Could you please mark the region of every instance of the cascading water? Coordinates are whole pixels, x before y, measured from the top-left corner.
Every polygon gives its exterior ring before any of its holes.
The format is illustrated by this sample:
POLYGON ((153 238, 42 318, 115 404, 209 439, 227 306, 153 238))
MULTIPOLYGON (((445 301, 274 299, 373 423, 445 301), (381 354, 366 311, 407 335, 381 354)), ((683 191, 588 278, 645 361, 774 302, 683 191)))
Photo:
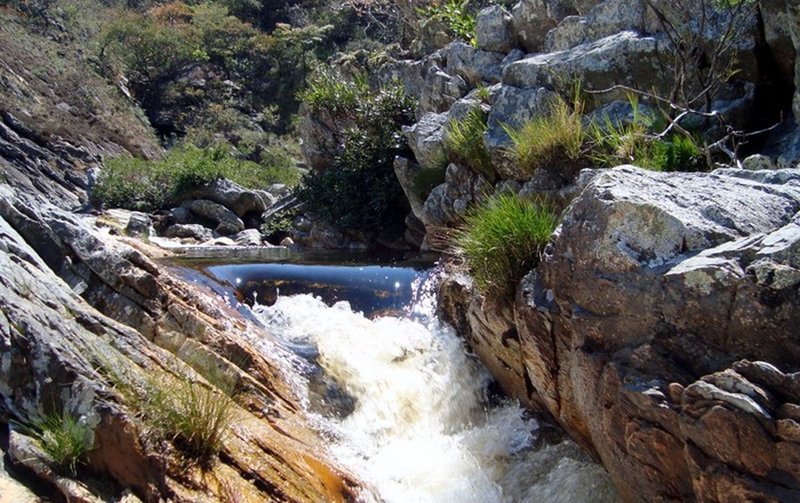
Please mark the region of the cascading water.
POLYGON ((538 423, 512 402, 497 399, 490 392, 491 377, 475 358, 467 353, 462 340, 435 316, 435 302, 429 277, 417 280, 415 299, 402 316, 386 316, 373 319, 352 310, 348 302, 340 301, 331 306, 308 294, 279 297, 273 306, 255 305, 254 312, 281 341, 318 367, 308 382, 323 376, 324 386, 310 386, 309 412, 317 417, 321 428, 331 440, 331 451, 336 458, 374 488, 381 499, 391 502, 607 502, 617 500, 605 470, 591 461, 570 441, 547 442, 541 436, 538 423))

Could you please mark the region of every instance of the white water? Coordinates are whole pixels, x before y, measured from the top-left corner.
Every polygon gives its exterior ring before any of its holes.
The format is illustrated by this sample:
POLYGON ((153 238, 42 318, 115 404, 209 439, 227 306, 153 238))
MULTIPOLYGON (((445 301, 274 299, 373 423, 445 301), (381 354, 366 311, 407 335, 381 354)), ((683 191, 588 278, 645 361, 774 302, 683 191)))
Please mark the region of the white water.
POLYGON ((416 303, 408 318, 384 317, 372 321, 352 311, 345 301, 330 307, 308 294, 280 298, 273 307, 256 306, 255 312, 288 347, 303 348, 302 354, 317 353, 316 362, 356 402, 352 412, 344 416, 332 414, 319 419, 332 440, 331 451, 336 458, 377 491, 381 499, 390 502, 615 502, 613 489, 603 469, 585 458, 574 444, 568 441, 535 447, 539 425, 512 402, 488 406, 487 387, 491 380, 485 369, 465 352, 465 348, 452 329, 433 318, 433 298, 429 294, 416 303))

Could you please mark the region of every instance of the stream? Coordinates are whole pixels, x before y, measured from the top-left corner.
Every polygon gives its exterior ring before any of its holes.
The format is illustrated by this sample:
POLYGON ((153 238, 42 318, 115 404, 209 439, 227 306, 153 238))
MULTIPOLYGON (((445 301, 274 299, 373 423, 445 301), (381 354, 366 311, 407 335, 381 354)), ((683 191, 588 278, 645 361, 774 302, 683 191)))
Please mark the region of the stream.
POLYGON ((216 283, 215 290, 259 321, 302 361, 304 407, 327 440, 332 456, 354 473, 387 502, 613 502, 618 500, 606 471, 554 428, 541 423, 499 392, 488 372, 470 352, 452 328, 435 316, 437 269, 425 261, 376 264, 357 257, 350 260, 300 257, 262 263, 223 264, 209 263, 193 267, 207 284, 216 283))

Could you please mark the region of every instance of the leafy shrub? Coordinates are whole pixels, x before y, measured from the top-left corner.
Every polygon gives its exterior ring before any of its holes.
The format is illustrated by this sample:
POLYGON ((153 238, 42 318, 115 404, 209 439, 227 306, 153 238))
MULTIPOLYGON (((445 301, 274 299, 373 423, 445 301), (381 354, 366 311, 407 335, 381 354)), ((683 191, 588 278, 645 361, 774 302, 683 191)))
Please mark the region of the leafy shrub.
POLYGON ((425 19, 439 20, 445 23, 449 28, 452 35, 471 44, 473 46, 477 46, 476 31, 476 19, 474 14, 468 8, 469 0, 446 0, 442 3, 435 3, 425 8, 420 10, 421 16, 425 19))
POLYGON ((341 139, 342 149, 331 168, 308 173, 296 194, 306 204, 306 208, 340 230, 354 229, 367 231, 388 230, 399 230, 408 211, 408 204, 394 171, 393 163, 397 155, 409 156, 409 149, 400 131, 401 126, 414 122, 413 108, 414 104, 397 82, 373 91, 367 90, 363 83, 323 77, 302 97, 309 100, 311 109, 339 118, 331 124, 340 129, 334 133, 341 139))
POLYGON ((36 439, 45 453, 52 459, 58 469, 65 471, 74 476, 78 466, 86 461, 91 431, 88 425, 81 422, 65 409, 62 413, 53 413, 36 416, 28 423, 20 426, 22 431, 36 439))
POLYGON ((264 156, 261 164, 238 158, 228 144, 223 143, 206 148, 200 148, 190 144, 184 144, 172 149, 164 159, 151 161, 125 156, 110 159, 106 163, 92 194, 94 202, 110 207, 118 207, 142 211, 151 211, 165 207, 176 196, 182 192, 218 179, 226 178, 247 188, 262 189, 274 183, 283 183, 292 187, 298 183, 300 174, 289 157, 277 150, 273 151, 274 156, 264 156))
POLYGON ((504 128, 511 139, 511 145, 507 152, 516 162, 522 171, 530 175, 539 168, 567 170, 574 170, 579 159, 583 154, 583 149, 586 136, 582 119, 582 107, 579 102, 572 106, 559 96, 553 104, 549 114, 541 115, 523 123, 519 128, 504 128))
POLYGON ((164 386, 163 376, 150 378, 146 384, 146 389, 141 402, 142 413, 152 426, 166 438, 170 439, 187 455, 202 462, 209 462, 221 449, 226 429, 230 426, 233 402, 226 396, 200 384, 183 379, 179 379, 170 386, 164 386))
POLYGON ((455 239, 456 248, 463 254, 467 265, 479 289, 487 295, 504 296, 513 295, 516 284, 526 272, 536 265, 541 251, 555 229, 557 222, 556 216, 547 205, 522 199, 515 194, 504 193, 496 196, 468 214, 462 227, 456 232, 455 239))
POLYGON ((487 123, 485 115, 481 109, 476 106, 470 110, 463 119, 451 121, 448 125, 445 140, 445 147, 452 161, 469 167, 478 172, 483 174, 491 181, 495 179, 495 173, 488 152, 485 147, 483 136, 487 129, 487 123))

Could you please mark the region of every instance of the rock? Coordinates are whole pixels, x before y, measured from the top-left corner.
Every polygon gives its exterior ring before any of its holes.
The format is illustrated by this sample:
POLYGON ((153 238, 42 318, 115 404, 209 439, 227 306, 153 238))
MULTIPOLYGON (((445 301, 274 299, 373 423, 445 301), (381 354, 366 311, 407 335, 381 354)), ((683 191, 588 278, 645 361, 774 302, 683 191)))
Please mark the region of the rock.
POLYGON ((172 208, 168 214, 169 219, 176 224, 192 224, 195 220, 195 216, 187 207, 180 207, 172 208))
POLYGON ((211 230, 199 224, 174 224, 168 227, 167 227, 163 234, 165 237, 172 238, 184 238, 193 239, 201 242, 210 240, 213 236, 211 230))
MULTIPOLYGON (((443 51, 447 63, 446 68, 448 74, 462 77, 468 85, 473 87, 483 83, 494 84, 500 82, 502 66, 511 62, 505 60, 509 57, 503 53, 476 49, 469 45, 462 42, 456 41, 448 45, 443 51)), ((516 52, 513 56, 519 58, 516 52)))
POLYGON ((434 64, 428 69, 419 102, 418 114, 422 115, 427 112, 439 113, 446 112, 455 101, 463 97, 469 89, 468 85, 462 77, 450 75, 434 64))
MULTIPOLYGON (((800 170, 757 171, 721 170, 710 174, 652 173, 628 166, 597 172, 567 210, 538 267, 519 285, 512 315, 491 307, 503 319, 484 324, 458 322, 477 300, 475 294, 450 295, 441 305, 468 341, 479 340, 476 352, 500 377, 501 384, 522 401, 548 410, 573 438, 600 458, 624 501, 688 500, 727 501, 746 493, 748 499, 792 500, 800 496, 800 465, 794 443, 796 429, 789 416, 800 399, 800 332, 800 256, 800 170), (510 329, 514 329, 514 352, 523 364, 496 365, 507 354, 510 329)), ((475 314, 473 319, 487 319, 489 313, 475 314)))
MULTIPOLYGON (((774 61, 780 70, 788 87, 793 83, 800 82, 800 65, 798 61, 800 57, 800 10, 795 2, 787 0, 766 0, 760 4, 766 41, 772 51, 774 61)), ((800 88, 795 84, 794 91, 793 108, 795 119, 800 121, 800 88)))
POLYGON ((280 246, 290 248, 294 246, 295 244, 294 240, 291 239, 293 238, 287 236, 287 237, 283 238, 280 243, 280 246))
POLYGON ((655 33, 663 30, 655 15, 644 0, 606 0, 595 5, 585 15, 577 16, 568 16, 561 21, 557 27, 547 33, 544 45, 544 52, 551 52, 567 50, 582 44, 593 42, 605 37, 624 31, 633 31, 641 33, 655 33))
POLYGON ((394 162, 394 168, 395 174, 409 202, 413 215, 419 218, 423 211, 424 201, 419 194, 415 184, 415 181, 421 169, 419 165, 408 159, 400 157, 397 157, 394 162))
POLYGON ((221 204, 208 200, 198 199, 200 200, 191 200, 183 202, 183 206, 191 211, 198 216, 214 222, 217 225, 215 231, 221 234, 234 234, 244 230, 245 226, 242 220, 233 212, 221 204))
POLYGON ((333 119, 325 112, 313 113, 306 106, 301 105, 299 116, 299 130, 301 142, 300 144, 303 158, 312 169, 325 169, 332 165, 340 149, 340 143, 336 133, 337 128, 333 119))
POLYGON ((416 58, 420 59, 444 47, 452 40, 448 32, 449 31, 444 21, 434 18, 428 18, 421 21, 417 34, 410 47, 411 52, 416 58))
POLYGON ((422 208, 418 218, 427 227, 441 227, 448 226, 457 222, 465 215, 468 208, 473 204, 484 200, 492 191, 492 186, 482 174, 475 173, 468 168, 450 163, 447 168, 445 174, 445 183, 434 188, 429 195, 422 208))
POLYGON ((555 27, 562 18, 568 15, 577 13, 569 1, 561 0, 522 0, 512 8, 512 33, 519 45, 529 53, 540 52, 543 47, 545 37, 550 30, 555 27))
POLYGON ((234 243, 239 246, 262 246, 262 236, 260 232, 256 229, 246 229, 233 236, 234 243))
MULTIPOLYGON (((650 90, 663 94, 667 92, 671 73, 660 56, 660 52, 668 50, 665 42, 655 37, 643 36, 631 31, 624 31, 588 44, 581 45, 564 51, 534 55, 511 64, 503 70, 502 82, 506 85, 527 89, 545 87, 552 89, 562 89, 564 84, 577 80, 583 83, 586 89, 605 90, 619 84, 650 90)), ((599 94, 594 96, 601 104, 616 100, 623 100, 627 97, 624 91, 618 90, 599 94)))
POLYGON ((152 222, 149 216, 143 213, 137 212, 131 212, 126 228, 126 233, 130 236, 135 237, 146 238, 150 236, 151 232, 152 222))
POLYGON ((505 9, 497 5, 483 8, 476 16, 476 33, 477 47, 486 51, 490 51, 502 53, 507 53, 514 47, 515 43, 511 29, 512 17, 505 9))
POLYGON ((262 190, 258 191, 246 189, 229 180, 219 179, 181 194, 181 198, 178 202, 196 199, 212 201, 222 205, 233 212, 237 217, 243 217, 250 213, 260 214, 275 202, 276 198, 268 192, 262 190))
POLYGON ((443 132, 448 122, 448 118, 447 114, 425 113, 418 122, 411 126, 403 126, 402 131, 408 140, 409 145, 414 153, 417 162, 424 168, 431 168, 440 166, 445 162, 447 158, 443 142, 443 132))

